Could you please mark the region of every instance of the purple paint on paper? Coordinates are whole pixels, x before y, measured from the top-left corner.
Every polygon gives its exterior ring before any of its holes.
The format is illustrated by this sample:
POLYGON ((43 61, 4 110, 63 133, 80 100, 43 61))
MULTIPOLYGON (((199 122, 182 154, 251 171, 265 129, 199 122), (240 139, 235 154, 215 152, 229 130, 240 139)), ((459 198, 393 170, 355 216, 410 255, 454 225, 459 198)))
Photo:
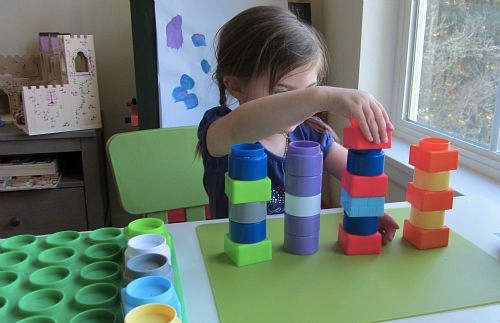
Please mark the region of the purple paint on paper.
POLYGON ((201 34, 193 34, 191 38, 194 46, 196 47, 205 46, 206 46, 206 44, 205 35, 201 34))
POLYGON ((201 67, 204 73, 207 74, 211 71, 211 66, 207 60, 203 59, 201 62, 201 67))
POLYGON ((183 43, 182 28, 182 16, 178 15, 177 15, 168 22, 166 26, 167 47, 177 49, 181 48, 183 43))

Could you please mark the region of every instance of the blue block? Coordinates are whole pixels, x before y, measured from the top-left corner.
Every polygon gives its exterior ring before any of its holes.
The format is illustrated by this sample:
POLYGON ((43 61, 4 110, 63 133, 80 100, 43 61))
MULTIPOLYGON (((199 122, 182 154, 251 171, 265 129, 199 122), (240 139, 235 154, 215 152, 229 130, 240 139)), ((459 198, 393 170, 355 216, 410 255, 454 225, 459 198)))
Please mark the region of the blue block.
POLYGON ((233 144, 231 152, 228 157, 228 173, 231 178, 237 180, 251 181, 263 179, 267 176, 267 156, 262 145, 257 143, 254 144, 250 143, 233 144))
POLYGON ((349 215, 351 217, 380 217, 384 215, 384 211, 385 197, 351 197, 347 191, 343 187, 341 190, 341 204, 344 209, 349 215))
POLYGON ((368 150, 360 150, 348 149, 347 165, 346 166, 348 171, 352 174, 363 176, 374 176, 381 175, 384 171, 384 166, 385 156, 384 152, 380 149, 368 150))
POLYGON ((350 217, 344 210, 343 225, 343 229, 350 234, 364 236, 375 234, 378 230, 379 218, 377 217, 350 217))
POLYGON ((249 244, 256 243, 262 241, 266 239, 266 220, 254 223, 240 223, 229 220, 229 237, 231 241, 242 244, 249 244))

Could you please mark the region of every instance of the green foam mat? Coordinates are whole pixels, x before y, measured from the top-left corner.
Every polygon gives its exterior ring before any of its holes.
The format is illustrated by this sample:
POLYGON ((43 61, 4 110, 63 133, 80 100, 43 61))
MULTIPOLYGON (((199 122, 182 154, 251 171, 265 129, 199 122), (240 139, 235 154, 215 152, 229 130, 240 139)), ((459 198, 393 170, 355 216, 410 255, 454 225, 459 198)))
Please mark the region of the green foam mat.
POLYGON ((321 216, 320 245, 317 254, 302 256, 286 253, 283 249, 283 218, 267 219, 267 235, 273 242, 273 260, 266 262, 240 267, 235 266, 223 252, 224 234, 228 232, 228 223, 205 224, 197 228, 198 238, 221 323, 250 322, 374 322, 428 314, 500 302, 500 263, 452 230, 448 247, 424 250, 417 250, 402 238, 403 220, 409 217, 409 208, 385 210, 398 222, 401 227, 392 243, 383 247, 381 255, 367 255, 345 256, 337 243, 338 224, 342 221, 342 214, 325 214, 321 216))
MULTIPOLYGON (((20 235, 0 240, 0 322, 17 322, 24 319, 39 317, 48 317, 57 323, 101 321, 106 323, 123 322, 123 312, 120 297, 120 291, 124 286, 122 275, 124 267, 123 252, 126 248, 127 240, 121 229, 109 227, 87 232, 61 231, 46 236, 20 235), (119 235, 111 238, 105 230, 120 230, 119 235), (105 261, 108 265, 97 269, 92 266, 105 261), (75 316, 89 315, 77 321, 75 316), (97 241, 94 237, 104 239, 97 241)), ((181 305, 183 321, 187 323, 174 244, 170 235, 171 245, 171 259, 173 270, 173 283, 181 305)))

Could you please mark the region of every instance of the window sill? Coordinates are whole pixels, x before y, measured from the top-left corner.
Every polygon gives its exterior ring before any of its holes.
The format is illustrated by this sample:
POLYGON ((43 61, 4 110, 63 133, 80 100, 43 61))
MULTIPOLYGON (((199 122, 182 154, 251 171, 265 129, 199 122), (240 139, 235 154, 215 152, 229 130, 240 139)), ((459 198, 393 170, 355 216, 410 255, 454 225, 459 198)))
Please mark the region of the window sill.
MULTIPOLYGON (((451 171, 450 178, 450 188, 454 189, 457 195, 473 196, 477 196, 491 201, 497 203, 500 196, 500 184, 495 180, 487 177, 470 168, 463 166, 459 164, 459 169, 451 171)), ((384 151, 386 155, 386 172, 390 179, 402 187, 406 187, 407 182, 412 179, 413 173, 413 166, 408 163, 409 157, 409 147, 412 143, 396 137, 392 137, 392 148, 384 151)))

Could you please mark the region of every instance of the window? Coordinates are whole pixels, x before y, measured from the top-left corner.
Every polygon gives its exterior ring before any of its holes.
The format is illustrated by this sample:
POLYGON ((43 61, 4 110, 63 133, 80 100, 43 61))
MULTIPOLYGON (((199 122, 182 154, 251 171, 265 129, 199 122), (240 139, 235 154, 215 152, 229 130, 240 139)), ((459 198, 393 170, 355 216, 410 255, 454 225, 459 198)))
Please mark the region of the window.
POLYGON ((406 69, 403 83, 405 85, 402 103, 393 117, 397 129, 396 134, 413 141, 415 137, 430 136, 440 137, 449 139, 455 147, 460 149, 460 163, 488 174, 499 176, 500 166, 500 149, 499 145, 500 123, 500 0, 413 0, 407 9, 410 13, 405 23, 409 26, 406 54, 406 69))

